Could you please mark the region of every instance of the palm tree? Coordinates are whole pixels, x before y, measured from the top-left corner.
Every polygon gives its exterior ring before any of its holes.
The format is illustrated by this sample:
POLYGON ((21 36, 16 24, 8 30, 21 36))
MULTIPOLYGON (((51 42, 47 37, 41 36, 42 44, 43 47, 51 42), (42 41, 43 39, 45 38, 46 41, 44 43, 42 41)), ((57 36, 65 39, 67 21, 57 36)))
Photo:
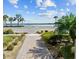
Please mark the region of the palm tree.
POLYGON ((5 24, 5 27, 7 25, 6 20, 7 22, 8 16, 9 15, 3 15, 3 20, 5 24))
POLYGON ((57 31, 58 29, 60 33, 69 33, 69 31, 71 24, 75 17, 72 13, 69 15, 63 16, 58 20, 59 21, 55 23, 58 24, 57 31))
POLYGON ((73 44, 74 44, 76 36, 76 17, 71 13, 70 15, 62 16, 61 19, 57 20, 59 21, 55 23, 58 24, 59 24, 59 25, 56 30, 59 31, 59 34, 66 34, 70 35, 71 39, 72 37, 73 44))
POLYGON ((11 27, 12 25, 12 23, 14 19, 12 18, 14 17, 9 17, 10 25, 11 27))
POLYGON ((73 21, 71 23, 70 30, 69 28, 69 33, 73 41, 73 44, 75 44, 76 34, 76 16, 73 21))
POLYGON ((21 17, 20 20, 22 22, 22 26, 23 24, 24 18, 21 17))
POLYGON ((19 26, 19 23, 22 16, 20 14, 16 14, 17 25, 19 26))
POLYGON ((56 21, 58 17, 59 16, 54 16, 53 18, 55 19, 55 23, 56 21))
MULTIPOLYGON (((55 23, 59 25, 57 28, 57 31, 58 29, 59 33, 64 34, 69 34, 72 39, 73 44, 72 42, 72 44, 67 42, 65 42, 65 47, 64 45, 61 49, 63 50, 61 51, 64 58, 65 59, 74 59, 75 54, 74 56, 75 53, 73 52, 72 54, 72 49, 71 51, 72 47, 74 47, 76 36, 76 18, 72 13, 69 15, 63 16, 58 20, 59 21, 55 23)), ((70 41, 71 41, 71 40, 70 39, 70 41)))
MULTIPOLYGON (((53 18, 55 19, 54 25, 56 26, 54 27, 58 27, 58 24, 56 24, 58 16, 54 16, 53 18)), ((60 31, 57 31, 57 35, 58 33, 60 31)), ((55 31, 55 33, 56 33, 56 32, 55 31)))
MULTIPOLYGON (((54 16, 53 18, 55 19, 55 24, 57 21, 58 16, 54 16)), ((56 24, 55 25, 56 27, 56 24)))

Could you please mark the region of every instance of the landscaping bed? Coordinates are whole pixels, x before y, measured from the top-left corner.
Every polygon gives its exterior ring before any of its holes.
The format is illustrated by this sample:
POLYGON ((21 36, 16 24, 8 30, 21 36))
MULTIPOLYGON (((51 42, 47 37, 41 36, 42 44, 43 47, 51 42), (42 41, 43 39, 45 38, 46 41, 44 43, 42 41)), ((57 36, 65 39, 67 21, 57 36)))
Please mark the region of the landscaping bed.
POLYGON ((20 36, 4 36, 4 41, 3 39, 4 43, 4 59, 16 59, 16 56, 23 42, 25 38, 25 34, 21 34, 20 36))

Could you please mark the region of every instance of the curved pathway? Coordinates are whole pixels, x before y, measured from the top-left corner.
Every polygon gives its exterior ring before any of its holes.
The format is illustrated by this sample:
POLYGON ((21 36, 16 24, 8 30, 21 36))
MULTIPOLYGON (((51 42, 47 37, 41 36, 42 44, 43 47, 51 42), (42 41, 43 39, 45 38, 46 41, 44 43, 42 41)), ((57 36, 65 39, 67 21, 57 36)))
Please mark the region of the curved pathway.
POLYGON ((45 44, 41 39, 41 35, 39 34, 26 34, 26 39, 25 39, 23 44, 20 50, 19 51, 17 56, 16 59, 53 59, 53 58, 45 45, 45 44))

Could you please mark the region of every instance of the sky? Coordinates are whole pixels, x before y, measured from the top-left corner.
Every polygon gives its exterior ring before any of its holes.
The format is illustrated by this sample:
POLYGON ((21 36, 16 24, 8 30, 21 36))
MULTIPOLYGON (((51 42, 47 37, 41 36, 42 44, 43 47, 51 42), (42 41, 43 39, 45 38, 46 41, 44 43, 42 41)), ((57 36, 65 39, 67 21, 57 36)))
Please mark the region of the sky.
POLYGON ((16 14, 21 14, 22 16, 23 17, 24 17, 26 23, 51 23, 55 21, 56 20, 52 17, 56 16, 60 17, 67 14, 72 13, 75 15, 76 13, 76 1, 74 0, 3 0, 3 10, 4 14, 8 14, 6 15, 14 17, 16 14))

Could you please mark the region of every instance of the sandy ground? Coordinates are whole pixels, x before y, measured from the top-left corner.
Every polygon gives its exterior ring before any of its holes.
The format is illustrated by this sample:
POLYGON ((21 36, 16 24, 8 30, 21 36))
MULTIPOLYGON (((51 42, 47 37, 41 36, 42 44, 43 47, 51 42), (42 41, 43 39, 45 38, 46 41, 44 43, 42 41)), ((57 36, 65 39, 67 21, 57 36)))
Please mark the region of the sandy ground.
POLYGON ((47 48, 45 44, 41 39, 41 38, 40 34, 27 34, 26 37, 28 38, 25 39, 23 44, 16 58, 17 59, 53 59, 53 58, 47 48))

